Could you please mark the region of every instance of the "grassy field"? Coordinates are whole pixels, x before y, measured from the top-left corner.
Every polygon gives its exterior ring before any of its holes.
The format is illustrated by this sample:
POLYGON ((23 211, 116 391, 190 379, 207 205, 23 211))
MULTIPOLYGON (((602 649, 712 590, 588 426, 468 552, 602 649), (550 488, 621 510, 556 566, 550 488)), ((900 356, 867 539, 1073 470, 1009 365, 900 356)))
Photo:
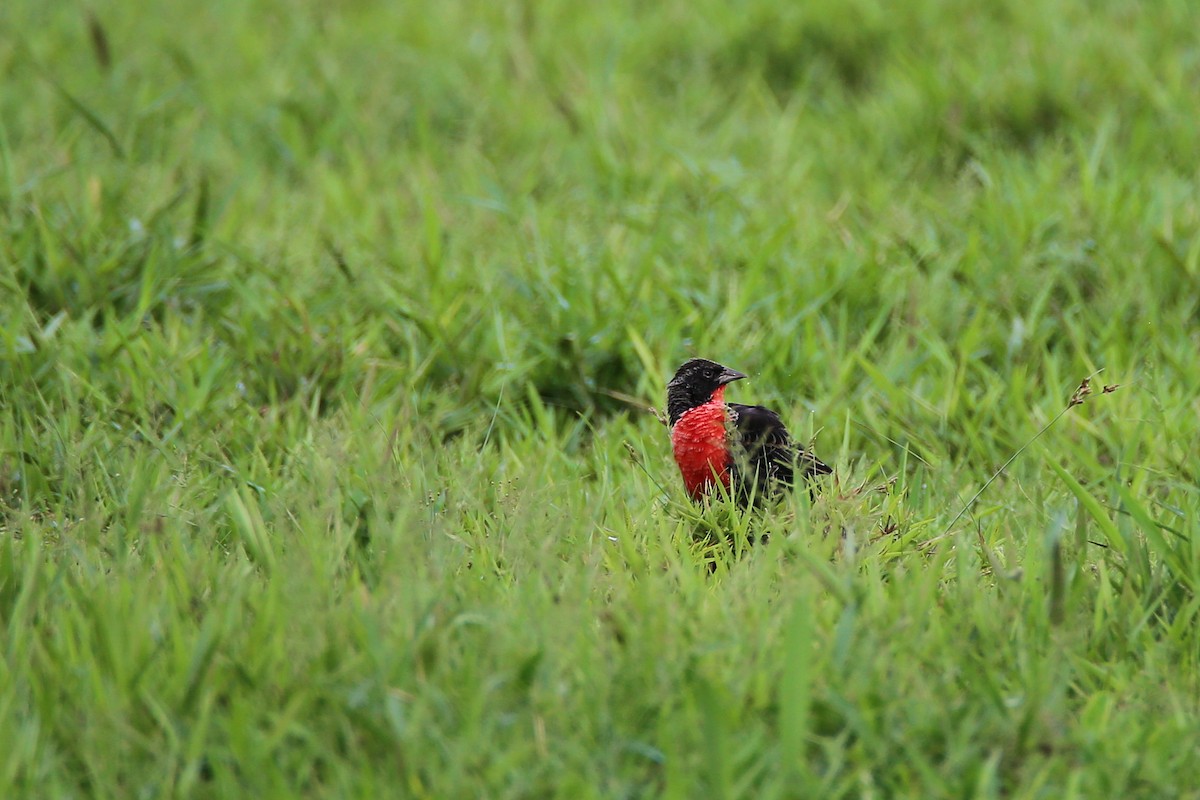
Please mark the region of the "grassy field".
POLYGON ((8 2, 0 7, 0 790, 3 798, 407 797, 418 798, 1200 798, 1200 192, 1200 7, 1185 0, 1004 2, 465 2, 8 2), (672 370, 697 354, 750 373, 729 398, 770 404, 837 470, 823 492, 753 517, 688 504, 656 417, 672 370), (1091 375, 1093 395, 1068 410, 1069 397, 1091 375))

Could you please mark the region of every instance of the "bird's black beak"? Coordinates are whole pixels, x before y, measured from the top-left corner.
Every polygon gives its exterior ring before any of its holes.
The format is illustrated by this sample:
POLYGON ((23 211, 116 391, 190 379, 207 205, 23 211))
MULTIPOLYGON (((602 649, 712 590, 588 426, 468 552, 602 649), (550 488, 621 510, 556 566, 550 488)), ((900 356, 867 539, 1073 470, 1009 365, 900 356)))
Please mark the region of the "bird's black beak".
POLYGON ((724 368, 718 379, 718 385, 723 386, 734 381, 747 378, 745 374, 729 368, 724 368))

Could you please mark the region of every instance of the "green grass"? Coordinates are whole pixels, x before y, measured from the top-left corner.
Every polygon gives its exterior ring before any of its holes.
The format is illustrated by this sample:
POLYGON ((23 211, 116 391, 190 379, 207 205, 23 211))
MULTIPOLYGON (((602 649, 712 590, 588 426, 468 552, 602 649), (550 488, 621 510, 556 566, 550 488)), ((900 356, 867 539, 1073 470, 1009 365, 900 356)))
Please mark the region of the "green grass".
POLYGON ((0 3, 0 557, 0 797, 985 798, 1200 797, 1200 455, 1200 244, 1197 8, 1192 2, 947 2, 383 3, 53 3, 0 3), (659 422, 613 393, 661 406, 669 373, 691 354, 715 358, 752 375, 730 398, 770 403, 838 472, 812 505, 803 495, 758 519, 686 502, 659 422), (1097 371, 1096 394, 1051 426, 951 525, 996 469, 1063 409, 1080 379, 1097 371))

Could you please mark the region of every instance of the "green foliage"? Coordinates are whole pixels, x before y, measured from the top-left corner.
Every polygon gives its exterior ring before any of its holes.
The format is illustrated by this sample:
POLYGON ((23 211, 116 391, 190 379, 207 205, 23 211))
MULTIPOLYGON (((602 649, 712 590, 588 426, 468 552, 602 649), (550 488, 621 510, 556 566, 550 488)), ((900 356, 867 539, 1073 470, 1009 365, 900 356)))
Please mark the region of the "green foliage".
POLYGON ((883 2, 583 4, 562 2, 91 4, 15 1, 0 5, 0 429, 0 794, 4 797, 1197 797, 1200 558, 1196 327, 1200 307, 1196 12, 1188 2, 883 2), (814 500, 802 493, 762 515, 686 502, 654 416, 672 368, 691 354, 712 357, 752 375, 730 398, 769 403, 838 470, 814 500), (1098 369, 1094 395, 1031 441, 1098 369))

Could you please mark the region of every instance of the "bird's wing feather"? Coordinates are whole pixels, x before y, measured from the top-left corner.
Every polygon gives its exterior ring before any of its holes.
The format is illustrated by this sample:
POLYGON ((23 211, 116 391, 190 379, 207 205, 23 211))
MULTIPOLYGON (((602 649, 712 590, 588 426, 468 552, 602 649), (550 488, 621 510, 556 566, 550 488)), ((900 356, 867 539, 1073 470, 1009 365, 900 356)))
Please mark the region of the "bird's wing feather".
POLYGON ((831 473, 831 468, 807 451, 793 442, 781 418, 774 412, 765 407, 728 403, 735 442, 731 469, 737 490, 746 493, 753 491, 761 497, 768 492, 773 484, 792 485, 797 467, 804 478, 831 473))

